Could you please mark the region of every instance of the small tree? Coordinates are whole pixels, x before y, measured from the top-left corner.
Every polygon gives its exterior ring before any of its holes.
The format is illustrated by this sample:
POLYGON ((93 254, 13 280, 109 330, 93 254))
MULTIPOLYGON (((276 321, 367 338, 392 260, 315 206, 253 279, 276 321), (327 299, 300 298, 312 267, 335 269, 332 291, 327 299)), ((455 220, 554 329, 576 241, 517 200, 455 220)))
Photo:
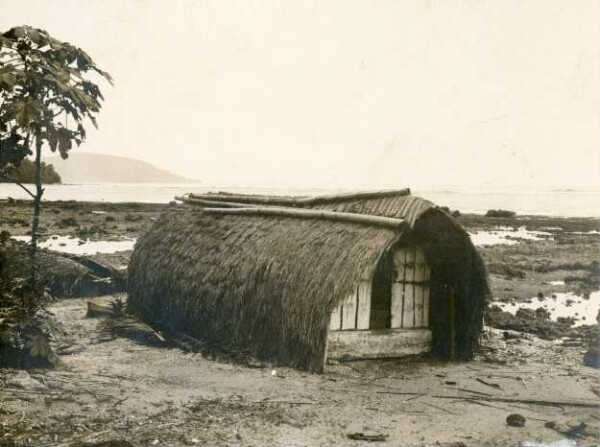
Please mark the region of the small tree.
POLYGON ((0 175, 13 181, 26 191, 34 200, 33 215, 31 225, 30 266, 26 266, 26 259, 6 234, 0 234, 0 365, 14 354, 18 357, 25 349, 31 356, 52 362, 55 357, 49 345, 50 334, 43 311, 47 298, 43 276, 37 266, 37 241, 41 202, 44 191, 42 184, 42 150, 44 146, 66 158, 75 144, 79 145, 87 138, 83 123, 88 119, 96 127, 96 116, 101 107, 102 94, 93 79, 105 78, 112 83, 110 76, 99 68, 84 51, 68 43, 55 40, 46 31, 26 26, 13 28, 0 36, 0 175), (34 155, 35 192, 13 177, 15 166, 19 165, 30 155, 34 155), (25 273, 26 267, 30 267, 29 275, 25 273))
POLYGON ((35 169, 35 192, 30 191, 24 184, 14 181, 34 199, 33 216, 31 226, 31 251, 32 265, 35 265, 39 219, 43 194, 42 179, 42 149, 45 145, 53 152, 58 151, 65 160, 74 143, 78 146, 87 138, 83 121, 88 120, 97 128, 96 116, 100 109, 103 97, 99 88, 91 79, 104 78, 112 83, 110 75, 99 69, 86 52, 68 43, 54 39, 46 31, 28 26, 19 26, 11 29, 0 36, 0 175, 11 179, 11 168, 30 155, 34 155, 35 169))

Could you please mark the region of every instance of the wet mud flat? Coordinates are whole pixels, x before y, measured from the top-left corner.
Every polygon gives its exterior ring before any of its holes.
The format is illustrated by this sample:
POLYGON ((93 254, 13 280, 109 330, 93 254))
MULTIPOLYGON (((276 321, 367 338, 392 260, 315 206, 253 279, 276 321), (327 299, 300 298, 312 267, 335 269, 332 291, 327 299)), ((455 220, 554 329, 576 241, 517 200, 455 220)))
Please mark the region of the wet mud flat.
MULTIPOLYGON (((552 442, 567 438, 583 446, 598 442, 598 370, 584 365, 583 357, 598 331, 595 316, 559 323, 553 315, 539 321, 536 308, 566 304, 567 299, 590 300, 598 293, 598 219, 533 217, 491 218, 475 215, 460 215, 457 220, 473 235, 482 236, 481 243, 474 239, 488 268, 494 303, 505 316, 504 324, 488 315, 485 322, 498 327, 486 329, 482 351, 474 361, 466 363, 440 363, 427 358, 330 364, 323 376, 266 364, 238 365, 223 359, 211 360, 178 347, 149 345, 107 332, 102 319, 86 318, 87 299, 58 300, 52 307, 59 329, 54 341, 62 362, 55 370, 0 370, 0 444, 28 443, 32 445, 79 445, 121 439, 144 445, 188 445, 201 444, 250 445, 361 445, 370 440, 379 445, 435 444, 460 445, 514 445, 523 441, 552 442), (508 426, 505 419, 516 412, 526 419, 523 427, 508 426), (514 326, 516 313, 522 308, 530 308, 519 315, 520 326, 514 326)), ((47 202, 41 219, 46 242, 67 243, 74 238, 83 242, 79 248, 93 242, 135 240, 170 205, 60 202, 47 202)), ((29 202, 0 202, 0 229, 19 237, 27 234, 31 210, 29 202)), ((85 255, 112 266, 126 266, 131 250, 85 255)), ((109 296, 92 299, 102 305, 113 299, 109 296)))

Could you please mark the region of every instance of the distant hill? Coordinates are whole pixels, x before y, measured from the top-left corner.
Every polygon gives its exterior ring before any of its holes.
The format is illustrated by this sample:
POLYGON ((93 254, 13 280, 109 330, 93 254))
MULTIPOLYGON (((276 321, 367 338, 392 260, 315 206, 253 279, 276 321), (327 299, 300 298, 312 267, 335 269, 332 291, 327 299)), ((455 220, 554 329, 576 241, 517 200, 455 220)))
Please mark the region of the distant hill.
POLYGON ((177 175, 156 167, 144 161, 124 157, 87 153, 78 153, 74 151, 69 154, 69 159, 63 160, 59 157, 50 157, 46 161, 52 164, 64 183, 175 183, 192 182, 193 180, 177 175))

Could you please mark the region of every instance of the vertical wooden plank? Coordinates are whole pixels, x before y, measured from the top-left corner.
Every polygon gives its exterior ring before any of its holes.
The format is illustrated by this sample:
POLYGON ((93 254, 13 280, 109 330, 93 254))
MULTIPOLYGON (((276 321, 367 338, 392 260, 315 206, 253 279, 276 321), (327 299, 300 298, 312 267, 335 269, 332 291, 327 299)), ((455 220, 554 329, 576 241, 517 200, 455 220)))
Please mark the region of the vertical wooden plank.
POLYGON ((415 294, 414 298, 415 302, 415 316, 414 314, 415 327, 422 327, 423 317, 423 309, 424 305, 423 304, 424 286, 418 283, 414 285, 415 294))
POLYGON ((405 279, 405 267, 406 261, 407 251, 406 247, 401 247, 394 252, 393 256, 393 260, 396 273, 396 277, 395 280, 402 283, 405 279))
POLYGON ((426 270, 427 266, 423 249, 420 247, 416 247, 415 262, 415 273, 414 282, 421 282, 426 280, 426 270))
POLYGON ((431 270, 424 256, 424 279, 423 304, 423 308, 422 327, 430 328, 429 317, 430 295, 430 286, 431 270))
POLYGON ((414 328, 414 289, 413 284, 405 284, 404 293, 404 301, 402 319, 402 328, 414 328))
POLYGON ((334 309, 331 314, 330 323, 330 330, 340 330, 341 328, 341 306, 339 305, 334 308, 334 309))
POLYGON ((403 308, 404 283, 398 282, 392 282, 391 309, 391 321, 390 328, 402 328, 403 313, 402 306, 403 308))
POLYGON ((450 316, 450 332, 450 358, 455 360, 456 356, 456 346, 457 342, 456 337, 456 312, 455 303, 456 299, 454 291, 451 287, 446 286, 447 293, 449 294, 450 316))
POLYGON ((364 280, 359 283, 358 290, 358 303, 356 329, 369 329, 371 306, 371 280, 364 280))
POLYGON ((416 258, 415 248, 409 246, 406 250, 406 258, 404 268, 405 269, 403 281, 406 282, 414 282, 415 272, 415 256, 416 258))
POLYGON ((430 288, 428 282, 424 288, 423 301, 423 308, 422 327, 428 328, 430 326, 429 323, 429 292, 430 288))
POLYGON ((353 290, 347 297, 343 302, 342 309, 342 330, 352 329, 356 329, 356 323, 357 301, 357 289, 355 285, 353 290))

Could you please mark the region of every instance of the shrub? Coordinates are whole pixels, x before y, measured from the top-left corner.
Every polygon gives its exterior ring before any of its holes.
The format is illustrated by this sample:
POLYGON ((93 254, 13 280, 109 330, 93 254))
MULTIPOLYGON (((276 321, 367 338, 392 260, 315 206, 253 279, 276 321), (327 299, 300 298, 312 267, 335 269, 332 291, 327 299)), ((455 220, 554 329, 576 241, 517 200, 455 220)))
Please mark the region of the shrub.
POLYGON ((76 219, 72 217, 67 217, 69 218, 64 218, 60 220, 57 224, 59 228, 78 227, 79 227, 79 223, 76 219))
POLYGON ((125 220, 129 222, 134 222, 142 220, 143 218, 142 216, 138 214, 138 215, 130 213, 127 213, 125 216, 125 220))
POLYGON ((516 212, 507 210, 497 209, 499 210, 488 210, 485 215, 486 217, 507 218, 511 218, 516 216, 516 212))
POLYGON ((46 282, 44 278, 32 275, 33 270, 25 245, 11 239, 8 232, 1 232, 0 237, 0 367, 23 367, 46 366, 54 364, 57 358, 51 348, 50 343, 52 327, 45 308, 52 299, 45 289, 46 282))

